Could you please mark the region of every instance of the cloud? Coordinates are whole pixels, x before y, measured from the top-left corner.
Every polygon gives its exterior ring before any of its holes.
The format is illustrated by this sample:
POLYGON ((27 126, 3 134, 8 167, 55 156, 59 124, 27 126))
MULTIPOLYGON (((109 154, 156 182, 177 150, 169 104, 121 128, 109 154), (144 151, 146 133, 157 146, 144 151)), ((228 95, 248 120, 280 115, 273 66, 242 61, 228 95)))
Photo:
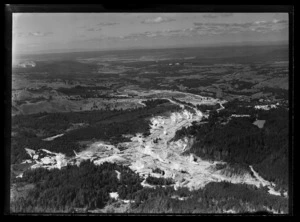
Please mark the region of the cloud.
POLYGON ((108 26, 113 26, 118 24, 120 23, 112 22, 102 22, 100 23, 99 23, 95 26, 97 27, 89 27, 91 28, 85 27, 86 32, 87 31, 100 31, 101 29, 101 27, 108 26))
POLYGON ((233 13, 212 13, 208 14, 204 14, 203 17, 206 18, 212 18, 212 19, 220 17, 228 17, 233 16, 233 13))
POLYGON ((270 31, 269 28, 261 26, 262 27, 255 27, 250 30, 263 33, 265 33, 270 31))
POLYGON ((257 25, 262 24, 266 24, 268 22, 264 21, 256 21, 253 23, 257 25))
MULTIPOLYGON (((155 31, 149 31, 127 34, 129 35, 123 35, 116 37, 106 37, 101 39, 117 40, 125 40, 123 41, 131 40, 135 40, 144 38, 169 37, 185 37, 189 36, 210 35, 215 35, 227 33, 237 33, 249 31, 263 33, 274 31, 278 31, 286 27, 287 21, 275 20, 270 21, 258 21, 242 23, 210 23, 206 22, 206 23, 195 22, 193 27, 188 27, 180 29, 170 29, 155 31)), ((97 41, 101 40, 98 37, 97 41)))
POLYGON ((182 29, 169 29, 161 31, 149 31, 137 33, 133 33, 128 35, 118 37, 125 40, 126 40, 142 38, 149 38, 162 37, 185 36, 190 35, 188 32, 192 30, 192 28, 186 28, 182 29))
POLYGON ((287 24, 289 22, 286 20, 279 20, 275 19, 271 22, 278 24, 281 24, 279 23, 283 24, 287 24))
POLYGON ((102 23, 98 23, 97 26, 113 26, 118 24, 120 23, 112 22, 100 22, 102 23))
POLYGON ((160 31, 151 32, 149 31, 145 31, 147 32, 137 33, 133 33, 123 36, 119 36, 120 39, 127 40, 135 39, 144 38, 148 38, 155 37, 159 35, 160 31))
POLYGON ((143 37, 147 37, 147 34, 149 33, 145 32, 143 33, 133 33, 128 35, 122 36, 122 39, 134 39, 143 37))
POLYGON ((102 29, 97 27, 93 27, 91 28, 86 28, 85 30, 90 32, 99 31, 102 29))
POLYGON ((179 33, 183 31, 182 29, 169 30, 169 29, 164 32, 169 33, 171 34, 174 33, 179 33))
POLYGON ((80 40, 82 42, 95 42, 97 43, 104 40, 114 41, 116 40, 120 40, 124 38, 124 36, 108 36, 102 35, 100 36, 96 36, 98 37, 91 38, 80 40))
POLYGON ((36 31, 38 32, 31 32, 25 33, 23 32, 17 33, 18 38, 19 37, 30 37, 28 36, 33 37, 45 37, 53 34, 53 32, 42 32, 36 31))
POLYGON ((141 23, 148 24, 155 24, 155 23, 157 24, 167 22, 175 21, 175 19, 171 18, 164 18, 159 16, 159 17, 148 19, 142 21, 141 23))
POLYGON ((208 34, 208 35, 212 34, 233 33, 243 32, 248 31, 262 32, 264 33, 266 32, 277 31, 281 30, 285 28, 287 24, 287 21, 283 20, 284 21, 274 19, 273 21, 259 21, 243 23, 194 23, 193 33, 204 34, 208 34))
POLYGON ((29 36, 34 36, 41 37, 48 36, 54 34, 51 32, 29 32, 29 34, 28 32, 29 36))

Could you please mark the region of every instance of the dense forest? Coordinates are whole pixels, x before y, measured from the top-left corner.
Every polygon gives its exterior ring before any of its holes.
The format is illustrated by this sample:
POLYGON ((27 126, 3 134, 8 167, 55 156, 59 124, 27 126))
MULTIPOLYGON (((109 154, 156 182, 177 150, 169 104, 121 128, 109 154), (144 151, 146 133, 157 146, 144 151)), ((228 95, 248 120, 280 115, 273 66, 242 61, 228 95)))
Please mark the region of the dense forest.
POLYGON ((196 106, 198 110, 202 111, 200 112, 214 111, 220 108, 220 104, 218 103, 214 105, 208 105, 204 104, 198 105, 196 106))
POLYGON ((287 199, 282 197, 273 196, 261 190, 249 185, 233 184, 225 182, 217 183, 213 182, 208 184, 204 189, 194 191, 190 191, 186 188, 179 188, 176 190, 170 186, 165 187, 159 186, 155 188, 142 187, 141 183, 143 179, 127 167, 109 163, 105 163, 99 166, 94 165, 91 161, 81 162, 80 167, 74 166, 68 166, 59 170, 57 169, 49 170, 41 168, 24 172, 23 178, 17 178, 18 183, 36 184, 29 192, 26 197, 22 197, 11 203, 11 209, 15 212, 74 212, 74 208, 83 208, 88 209, 103 208, 106 204, 116 200, 110 199, 109 192, 118 192, 120 200, 133 200, 129 212, 142 213, 211 213, 222 212, 225 210, 234 210, 237 212, 248 212, 249 210, 260 211, 266 211, 265 207, 282 212, 287 212, 287 199), (120 174, 120 179, 117 178, 117 170, 120 174))
POLYGON ((270 195, 263 191, 247 185, 237 184, 233 184, 226 182, 211 182, 202 189, 191 191, 185 188, 181 188, 175 191, 173 188, 169 187, 165 188, 145 189, 138 191, 135 197, 135 202, 132 207, 132 212, 139 213, 179 213, 183 214, 198 213, 224 213, 224 211, 232 210, 238 213, 245 213, 253 211, 266 213, 266 208, 283 213, 287 213, 288 205, 287 199, 280 197, 270 195), (179 200, 180 197, 184 199, 179 200))
POLYGON ((165 99, 149 99, 151 100, 147 100, 143 101, 144 104, 149 107, 155 107, 155 106, 167 103, 169 103, 169 100, 165 99))
POLYGON ((278 187, 287 190, 288 186, 288 123, 288 112, 285 108, 281 107, 267 111, 250 108, 244 105, 241 107, 235 101, 225 105, 226 109, 219 112, 215 112, 211 113, 206 124, 194 124, 190 127, 182 129, 176 132, 174 140, 182 138, 186 136, 195 138, 195 142, 187 152, 193 153, 205 159, 210 159, 223 160, 229 163, 253 165, 254 169, 267 180, 277 183, 278 187), (262 130, 253 124, 255 119, 260 119, 267 120, 262 130), (230 116, 233 112, 237 114, 249 114, 251 117, 241 117, 235 118, 230 116))
POLYGON ((164 185, 164 186, 173 184, 175 183, 172 178, 164 178, 160 177, 160 178, 149 176, 146 178, 146 182, 151 185, 164 185))
POLYGON ((68 166, 60 170, 58 169, 49 170, 42 168, 26 171, 21 179, 20 177, 18 183, 27 182, 25 183, 35 184, 35 187, 29 191, 27 196, 12 203, 12 210, 16 212, 71 212, 74 207, 94 209, 103 207, 110 198, 109 195, 110 192, 118 192, 121 199, 131 199, 131 195, 142 188, 141 184, 142 180, 138 175, 133 172, 127 167, 109 163, 105 163, 99 166, 94 165, 91 161, 85 161, 80 164, 80 166, 68 166), (116 171, 120 171, 120 180, 118 180, 116 171))

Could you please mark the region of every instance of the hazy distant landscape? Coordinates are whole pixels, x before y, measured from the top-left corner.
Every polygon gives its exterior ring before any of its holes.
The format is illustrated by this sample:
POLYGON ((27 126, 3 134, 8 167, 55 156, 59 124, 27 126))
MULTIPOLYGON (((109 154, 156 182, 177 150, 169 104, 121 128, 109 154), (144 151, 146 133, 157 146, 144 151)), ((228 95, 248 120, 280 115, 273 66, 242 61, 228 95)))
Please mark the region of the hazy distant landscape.
POLYGON ((288 146, 289 128, 289 48, 287 44, 246 45, 109 50, 80 52, 33 54, 15 54, 12 70, 12 121, 11 144, 11 199, 10 208, 13 213, 115 213, 220 214, 287 214, 289 210, 288 146))

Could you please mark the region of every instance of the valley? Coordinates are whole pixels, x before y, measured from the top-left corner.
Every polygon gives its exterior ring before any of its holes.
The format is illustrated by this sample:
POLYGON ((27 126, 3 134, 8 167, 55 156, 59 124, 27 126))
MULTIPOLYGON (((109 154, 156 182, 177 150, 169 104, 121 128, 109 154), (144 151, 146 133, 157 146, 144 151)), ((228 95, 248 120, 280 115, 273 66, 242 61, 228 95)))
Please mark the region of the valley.
MULTIPOLYGON (((111 52, 111 56, 101 52, 68 55, 68 60, 58 59, 57 55, 46 54, 37 59, 34 55, 28 56, 25 61, 13 68, 12 83, 12 165, 11 191, 13 195, 12 209, 24 212, 72 212, 107 213, 111 212, 148 213, 178 212, 183 204, 182 213, 243 213, 260 211, 270 213, 287 213, 289 196, 287 155, 288 151, 288 63, 281 61, 286 61, 286 48, 282 46, 266 47, 263 60, 259 53, 246 58, 227 57, 211 58, 199 49, 165 49, 162 56, 157 56, 160 52, 147 51, 111 52), (89 178, 76 180, 75 175, 89 178)), ((226 49, 220 48, 206 53, 222 52, 226 49)))

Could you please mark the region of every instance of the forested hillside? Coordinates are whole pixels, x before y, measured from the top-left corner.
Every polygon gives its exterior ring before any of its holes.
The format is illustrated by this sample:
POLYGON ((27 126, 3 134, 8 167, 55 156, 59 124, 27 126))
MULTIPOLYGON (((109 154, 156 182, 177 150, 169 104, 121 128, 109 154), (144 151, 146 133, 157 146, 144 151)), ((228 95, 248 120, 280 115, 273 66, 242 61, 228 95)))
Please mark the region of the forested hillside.
POLYGON ((156 100, 150 100, 146 102, 146 106, 141 108, 129 110, 99 111, 72 112, 68 113, 44 113, 28 115, 19 115, 12 118, 13 130, 14 134, 11 141, 12 151, 12 156, 11 163, 16 164, 21 162, 28 157, 24 148, 28 148, 36 150, 42 148, 54 152, 60 152, 70 156, 74 154, 73 150, 78 151, 82 148, 77 142, 91 140, 104 140, 115 144, 131 140, 122 135, 129 134, 143 133, 146 136, 149 132, 149 118, 154 115, 162 115, 167 112, 180 110, 179 106, 172 104, 167 100, 158 99, 156 100), (63 136, 51 141, 43 141, 44 138, 57 134, 65 134, 63 136), (83 126, 75 128, 74 124, 83 124, 83 126))
MULTIPOLYGON (((15 179, 20 183, 35 184, 34 188, 30 189, 27 195, 16 200, 11 203, 11 209, 15 212, 74 212, 74 208, 83 208, 88 210, 104 207, 108 202, 116 201, 109 197, 109 192, 118 192, 120 199, 133 201, 129 213, 210 213, 223 212, 229 210, 233 210, 239 213, 249 212, 249 210, 266 212, 265 207, 281 212, 287 212, 287 199, 282 197, 273 196, 252 186, 237 184, 233 184, 225 182, 217 183, 213 182, 208 184, 204 189, 194 191, 190 191, 186 188, 180 188, 176 190, 172 187, 165 187, 159 186, 155 188, 150 188, 142 187, 141 183, 143 179, 127 167, 109 163, 105 163, 99 166, 94 165, 91 161, 87 161, 78 166, 68 166, 61 169, 47 170, 41 168, 25 172, 22 178, 15 179), (117 179, 117 170, 120 174, 120 179, 117 179)), ((168 180, 164 181, 160 179, 161 182, 155 184, 165 185, 169 184, 168 180)), ((149 183, 153 180, 149 178, 149 183)))
POLYGON ((236 114, 249 114, 251 117, 230 117, 229 113, 232 112, 235 103, 227 104, 227 108, 218 113, 214 112, 210 114, 207 124, 194 125, 188 128, 184 128, 176 133, 174 140, 182 138, 185 136, 195 137, 195 142, 189 151, 205 159, 223 160, 230 163, 253 165, 254 169, 266 179, 276 183, 278 187, 287 190, 288 186, 288 120, 288 111, 283 107, 266 111, 262 110, 256 110, 252 108, 248 108, 245 105, 241 108, 234 109, 236 114), (263 128, 259 128, 253 124, 254 118, 267 120, 263 128))

